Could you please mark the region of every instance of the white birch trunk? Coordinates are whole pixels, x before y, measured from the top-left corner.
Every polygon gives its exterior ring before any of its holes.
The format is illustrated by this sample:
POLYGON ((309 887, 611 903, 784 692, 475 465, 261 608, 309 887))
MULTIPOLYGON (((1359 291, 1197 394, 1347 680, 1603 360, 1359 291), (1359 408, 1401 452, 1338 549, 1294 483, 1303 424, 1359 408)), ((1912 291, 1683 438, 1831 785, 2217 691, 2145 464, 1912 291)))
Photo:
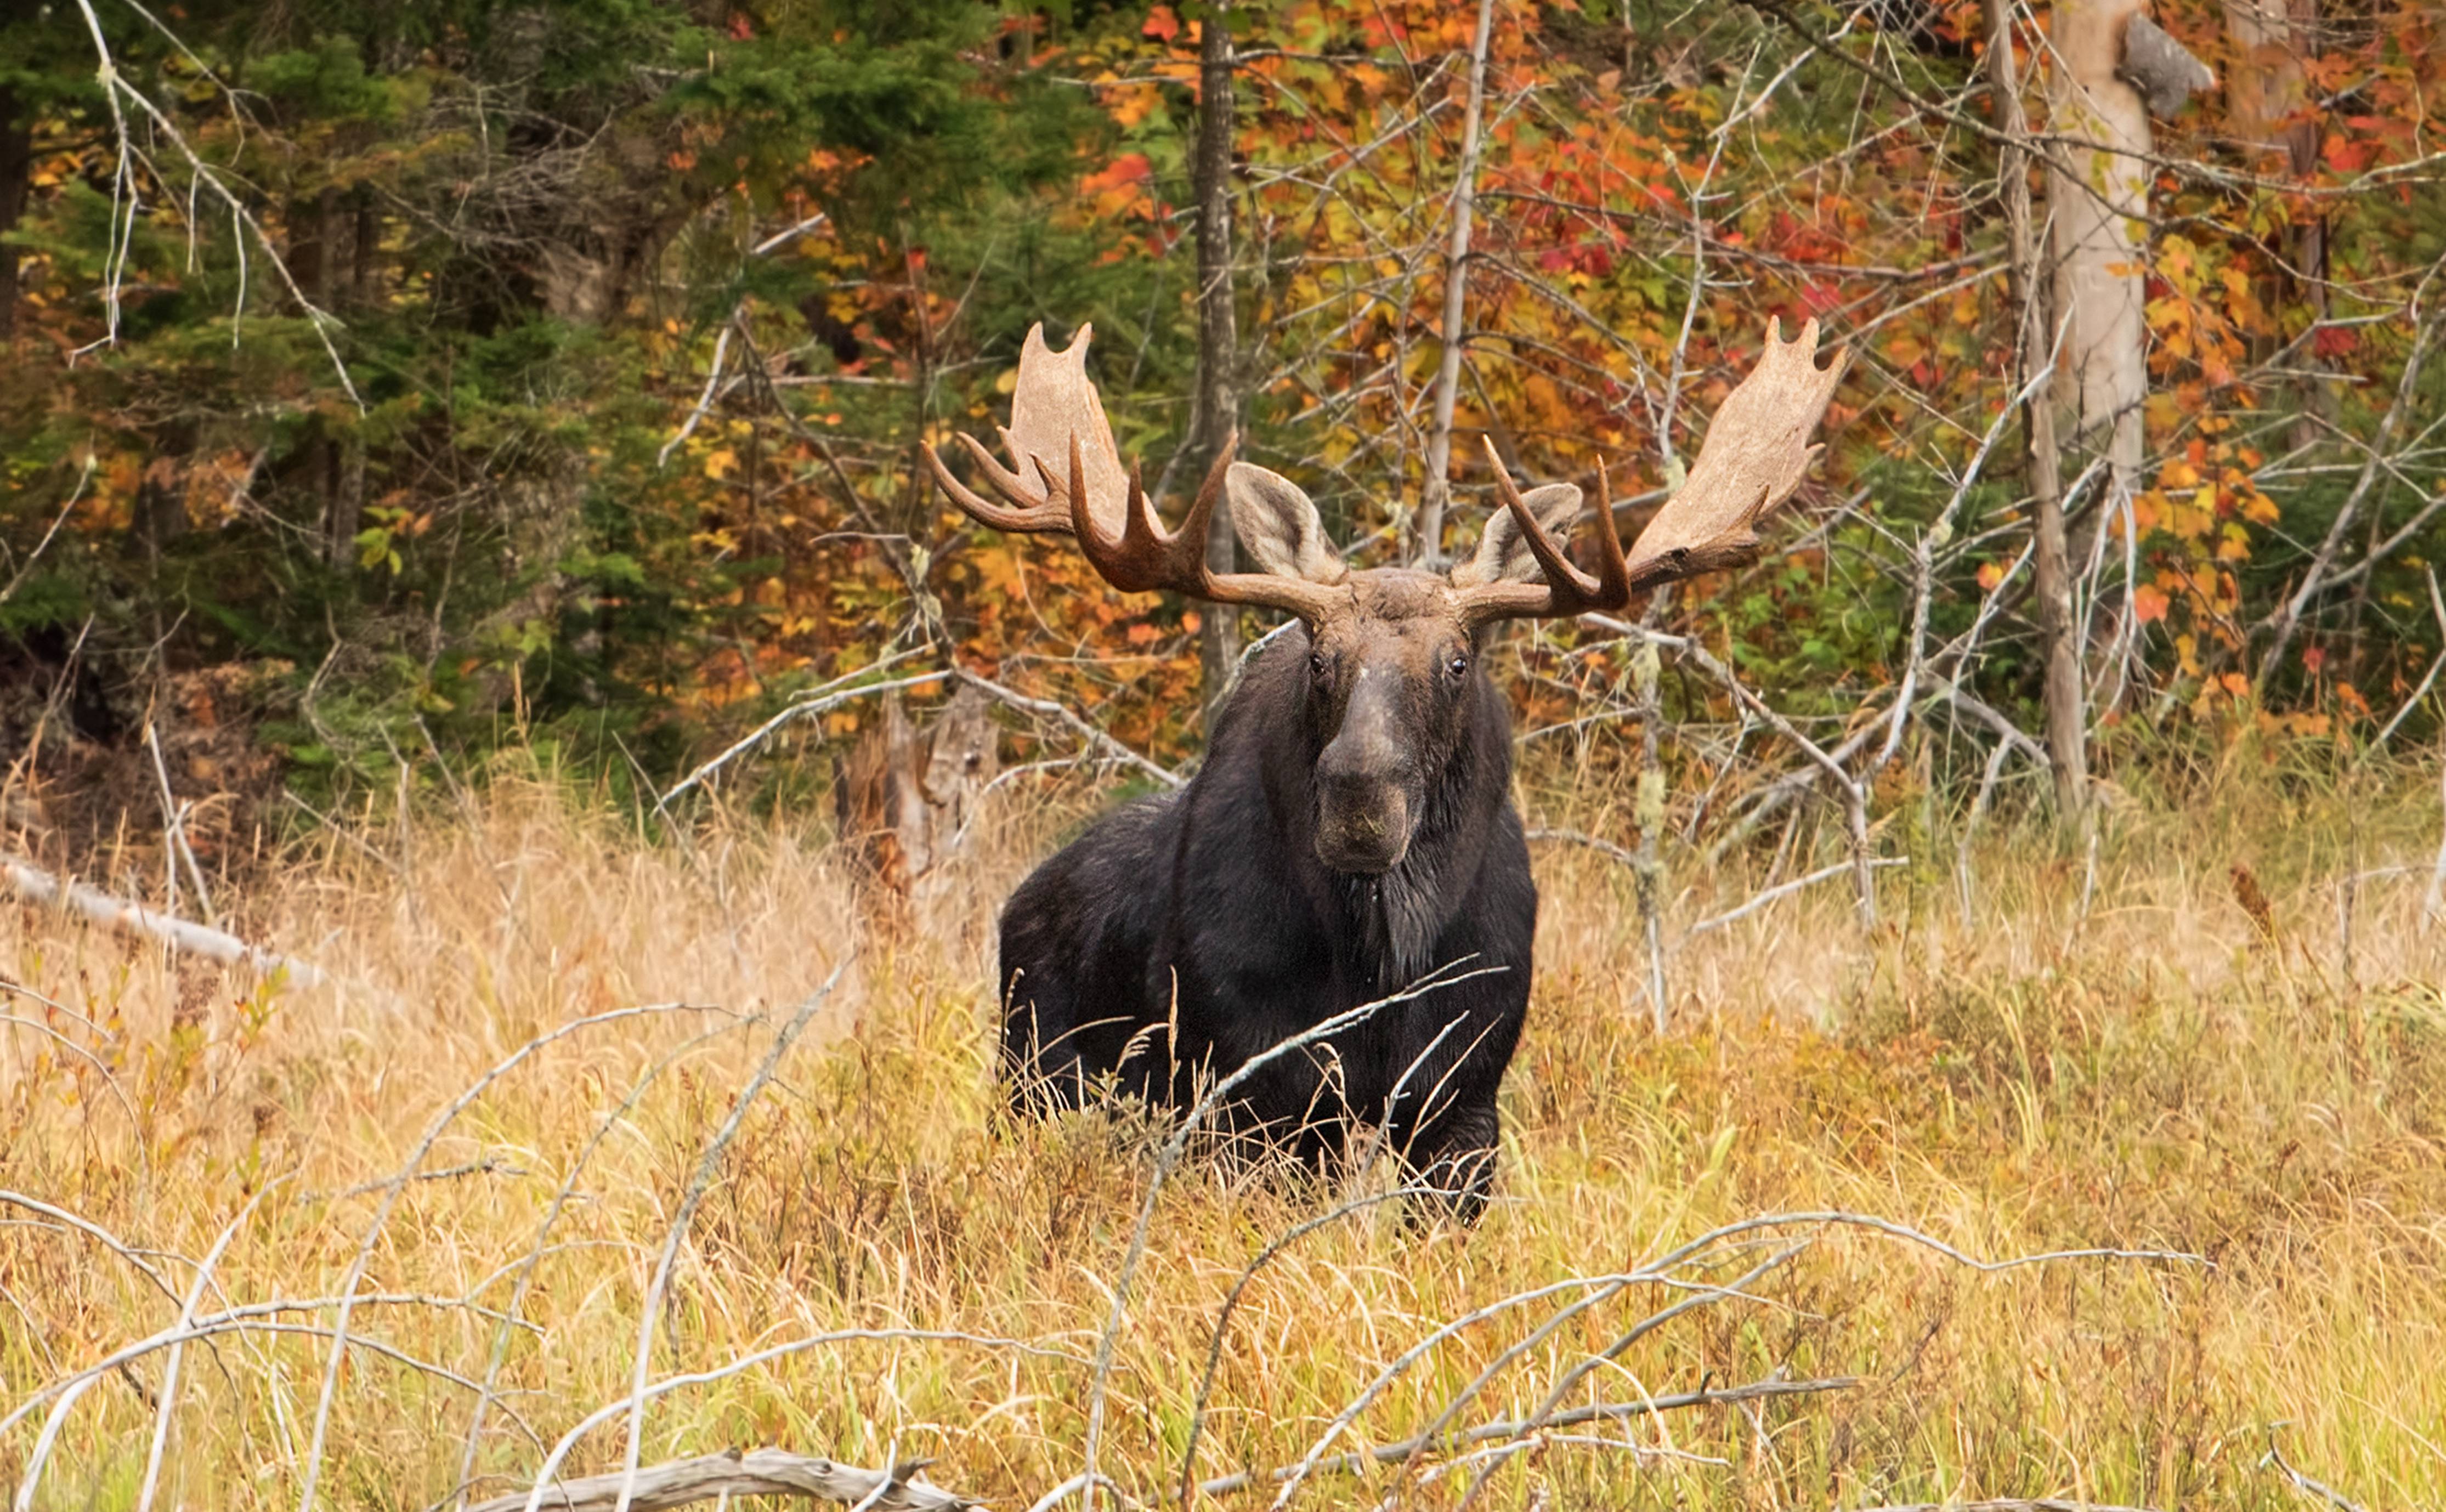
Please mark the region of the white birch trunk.
POLYGON ((2054 316, 2064 327, 2055 397, 2072 419, 2072 444, 2109 460, 2114 501, 2135 487, 2143 459, 2142 404, 2147 392, 2147 333, 2144 313, 2148 168, 2141 156, 2153 148, 2149 119, 2139 93, 2117 77, 2126 24, 2141 9, 2138 0, 2058 0, 2051 28, 2057 65, 2051 75, 2052 134, 2060 140, 2049 154, 2048 197, 2055 267, 2054 316))
POLYGON ((1413 552, 1414 564, 1430 571, 1442 568, 1441 534, 1450 493, 1451 441, 1466 332, 1465 297, 1494 0, 1479 0, 1471 56, 1461 153, 1455 187, 1442 315, 1440 361, 1433 396, 1433 419, 1413 552))

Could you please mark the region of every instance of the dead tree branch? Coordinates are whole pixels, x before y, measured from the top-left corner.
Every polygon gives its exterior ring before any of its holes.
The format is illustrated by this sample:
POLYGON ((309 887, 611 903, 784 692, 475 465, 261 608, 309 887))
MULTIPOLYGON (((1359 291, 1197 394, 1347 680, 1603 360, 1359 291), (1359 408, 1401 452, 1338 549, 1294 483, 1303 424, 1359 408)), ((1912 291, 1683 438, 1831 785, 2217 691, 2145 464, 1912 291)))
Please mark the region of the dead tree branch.
POLYGON ((1064 706, 1049 700, 1029 697, 964 669, 954 669, 950 675, 1011 708, 1058 722, 1099 751, 1173 789, 1184 785, 1185 779, 1135 751, 1064 706))
POLYGON ((78 881, 62 879, 19 858, 0 854, 0 880, 28 901, 64 907, 105 927, 151 938, 182 953, 198 955, 228 965, 245 965, 266 975, 286 972, 290 981, 304 988, 327 985, 332 978, 308 962, 250 944, 232 935, 150 909, 141 903, 114 898, 78 881))
POLYGON ((1465 339, 1465 303, 1493 9, 1492 0, 1480 0, 1474 31, 1460 156, 1456 174, 1442 315, 1439 365, 1433 391, 1433 413, 1413 560, 1432 571, 1442 564, 1441 533, 1449 496, 1453 424, 1465 339))
POLYGON ((621 1503, 624 1480, 633 1487, 625 1503, 635 1512, 659 1512, 703 1501, 747 1496, 800 1497, 868 1508, 877 1512, 956 1512, 982 1504, 914 1480, 927 1462, 913 1462, 880 1472, 775 1448, 734 1450, 657 1465, 627 1476, 616 1472, 555 1484, 535 1503, 525 1491, 472 1504, 467 1512, 514 1512, 536 1503, 550 1512, 606 1512, 621 1503))

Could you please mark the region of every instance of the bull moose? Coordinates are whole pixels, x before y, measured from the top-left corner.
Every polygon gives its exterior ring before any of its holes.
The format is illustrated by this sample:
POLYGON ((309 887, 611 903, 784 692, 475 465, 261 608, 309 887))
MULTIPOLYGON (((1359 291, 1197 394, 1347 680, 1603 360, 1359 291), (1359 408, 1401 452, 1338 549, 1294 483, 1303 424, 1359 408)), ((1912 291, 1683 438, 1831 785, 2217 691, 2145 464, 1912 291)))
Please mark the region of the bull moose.
POLYGON ((1526 1020, 1537 898, 1521 823, 1510 801, 1510 712, 1482 663, 1490 628, 1504 620, 1618 611, 1664 583, 1753 559, 1758 520, 1793 495, 1818 448, 1808 444, 1845 364, 1818 366, 1814 320, 1790 344, 1771 326, 1758 367, 1722 403, 1684 483, 1625 553, 1602 482, 1587 572, 1556 543, 1582 511, 1582 490, 1562 482, 1519 491, 1497 463, 1500 501, 1473 555, 1445 571, 1347 567, 1301 487, 1222 448, 1178 530, 1166 532, 1120 452, 1085 365, 1090 329, 1058 353, 1032 329, 1020 358, 1004 466, 971 437, 959 436, 997 501, 961 483, 931 448, 926 459, 945 494, 976 521, 1004 532, 1069 533, 1101 577, 1123 592, 1168 590, 1217 605, 1283 611, 1298 621, 1257 652, 1213 722, 1205 762, 1185 787, 1111 811, 1025 879, 1001 917, 1002 1066, 1018 1110, 1037 1114, 1082 1103, 1108 1078, 1158 1106, 1178 1109, 1269 1049, 1371 1002, 1382 1009, 1250 1074, 1218 1117, 1232 1140, 1329 1168, 1354 1128, 1382 1129, 1412 1175, 1467 1221, 1482 1211, 1498 1147, 1497 1091, 1526 1020), (1224 501, 1252 572, 1216 572, 1205 560, 1209 519, 1224 501))

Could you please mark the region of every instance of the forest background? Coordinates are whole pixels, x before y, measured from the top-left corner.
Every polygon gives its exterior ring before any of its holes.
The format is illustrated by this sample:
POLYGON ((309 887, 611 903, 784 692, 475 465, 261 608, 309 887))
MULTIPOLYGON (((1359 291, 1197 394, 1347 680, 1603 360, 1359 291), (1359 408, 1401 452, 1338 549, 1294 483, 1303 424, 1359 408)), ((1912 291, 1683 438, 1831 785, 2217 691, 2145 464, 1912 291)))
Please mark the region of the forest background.
MULTIPOLYGON (((1212 9, 1191 5, 485 3, 382 6, 79 3, 20 7, 0 31, 0 619, 13 762, 88 834, 154 791, 145 730, 169 745, 207 848, 255 824, 279 784, 305 800, 517 741, 543 743, 647 795, 805 692, 931 645, 1167 763, 1184 757, 1240 631, 1176 601, 1114 595, 1068 554, 974 530, 930 489, 915 450, 999 420, 1022 334, 1096 326, 1095 369, 1127 453, 1177 501, 1223 433, 1314 491, 1353 554, 1376 561, 1464 547, 1491 495, 1483 442, 1524 480, 1609 478, 1628 527, 1671 485, 1770 318, 1817 318, 1856 358, 1826 423, 1826 460, 1761 566, 1651 609, 1834 756, 1854 782, 2042 791, 2049 647, 2076 666, 2071 762, 2127 784, 2250 736, 2351 752, 2435 736, 2441 515, 2435 291, 2446 223, 2426 104, 2439 83, 2437 15, 2422 6, 2168 2, 2154 17, 2218 82, 2139 121, 2136 156, 2088 151, 2130 125, 2060 101, 2083 61, 2012 7, 1309 4, 1212 9), (2052 585, 2041 528, 2055 512, 2065 546, 2052 585), (2085 195, 2112 225, 2080 243, 2085 195)), ((1512 688, 1531 728, 1562 725, 1601 763, 1639 701, 1630 639, 1586 623, 1527 638, 1512 688)), ((1767 802, 1825 763, 1743 761, 1754 717, 1729 681, 1677 675, 1660 693, 1676 791, 1767 802)), ((878 718, 874 700, 830 700, 793 738, 836 742, 878 718)), ((2119 35, 2136 8, 2083 0, 2046 24, 2119 35)))

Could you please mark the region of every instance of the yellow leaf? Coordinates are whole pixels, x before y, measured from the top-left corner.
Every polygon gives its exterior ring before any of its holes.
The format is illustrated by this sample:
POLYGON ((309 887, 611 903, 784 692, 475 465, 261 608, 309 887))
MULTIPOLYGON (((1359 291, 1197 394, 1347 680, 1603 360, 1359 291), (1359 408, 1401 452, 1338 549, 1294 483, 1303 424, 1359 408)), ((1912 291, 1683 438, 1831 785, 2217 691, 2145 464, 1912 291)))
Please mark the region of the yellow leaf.
POLYGON ((708 454, 704 463, 704 473, 709 480, 720 481, 738 468, 738 459, 734 450, 724 446, 708 454))

